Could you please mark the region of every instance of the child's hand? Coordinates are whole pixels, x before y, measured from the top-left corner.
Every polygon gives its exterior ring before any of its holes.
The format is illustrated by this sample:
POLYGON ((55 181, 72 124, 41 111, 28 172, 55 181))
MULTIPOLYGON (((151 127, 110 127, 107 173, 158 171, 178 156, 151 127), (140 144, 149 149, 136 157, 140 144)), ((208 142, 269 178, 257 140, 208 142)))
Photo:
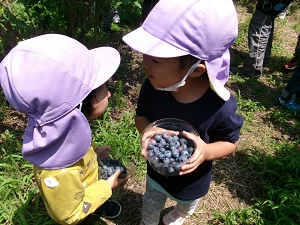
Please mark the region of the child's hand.
POLYGON ((161 133, 166 132, 170 135, 177 135, 180 133, 177 131, 173 131, 164 129, 159 127, 154 127, 156 128, 152 128, 150 131, 143 133, 143 136, 141 138, 141 154, 145 157, 143 158, 147 159, 147 150, 150 139, 154 137, 157 134, 163 134, 161 133))
POLYGON ((102 159, 100 160, 107 159, 111 159, 110 154, 109 156, 108 151, 111 151, 112 150, 111 146, 99 146, 95 151, 96 155, 97 153, 97 158, 102 159))
POLYGON ((112 175, 106 180, 111 187, 113 189, 120 188, 118 187, 123 187, 126 183, 128 180, 130 176, 128 176, 122 179, 119 179, 120 174, 121 172, 119 168, 117 171, 117 172, 112 175))
POLYGON ((206 160, 207 145, 200 137, 188 132, 185 132, 184 130, 183 135, 187 138, 193 140, 195 144, 195 151, 191 158, 188 161, 188 163, 182 166, 180 171, 179 174, 181 175, 193 172, 198 166, 206 160))

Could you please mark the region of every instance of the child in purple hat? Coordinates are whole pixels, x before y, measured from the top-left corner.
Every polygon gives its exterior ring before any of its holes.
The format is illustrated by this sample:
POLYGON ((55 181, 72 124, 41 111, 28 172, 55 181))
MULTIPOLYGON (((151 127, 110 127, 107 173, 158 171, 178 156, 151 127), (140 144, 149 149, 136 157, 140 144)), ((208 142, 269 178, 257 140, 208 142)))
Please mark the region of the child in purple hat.
MULTIPOLYGON (((144 55, 142 64, 145 70, 147 77, 141 88, 136 111, 135 125, 141 134, 151 122, 165 118, 177 118, 188 122, 196 128, 201 138, 189 133, 184 132, 185 136, 197 143, 195 152, 186 165, 182 165, 178 176, 165 176, 158 173, 148 164, 147 171, 146 191, 143 198, 143 204, 141 225, 159 225, 160 214, 168 197, 177 203, 173 210, 164 216, 162 220, 164 225, 182 225, 188 217, 193 214, 202 197, 207 194, 211 182, 212 166, 213 160, 224 157, 235 151, 244 119, 236 113, 237 107, 236 100, 224 86, 229 77, 229 69, 230 61, 229 48, 237 37, 238 25, 237 16, 232 0, 160 0, 149 14, 142 26, 123 37, 124 42, 144 55)), ((142 144, 142 155, 147 156, 146 144, 142 144)), ((144 133, 142 140, 149 138, 153 133, 144 133)))
POLYGON ((98 167, 97 156, 101 158, 107 158, 109 146, 98 146, 93 143, 89 121, 102 115, 106 110, 110 93, 107 89, 105 83, 116 71, 120 62, 120 56, 117 50, 109 47, 102 47, 89 50, 79 42, 66 36, 57 34, 48 34, 25 40, 12 49, 0 64, 0 83, 6 98, 14 108, 28 116, 28 125, 25 131, 22 149, 23 157, 34 165, 34 173, 36 181, 47 210, 52 219, 60 224, 78 224, 92 214, 111 218, 118 216, 122 210, 119 203, 108 199, 112 196, 112 189, 123 186, 129 178, 119 179, 120 169, 106 180, 98 179, 98 167))

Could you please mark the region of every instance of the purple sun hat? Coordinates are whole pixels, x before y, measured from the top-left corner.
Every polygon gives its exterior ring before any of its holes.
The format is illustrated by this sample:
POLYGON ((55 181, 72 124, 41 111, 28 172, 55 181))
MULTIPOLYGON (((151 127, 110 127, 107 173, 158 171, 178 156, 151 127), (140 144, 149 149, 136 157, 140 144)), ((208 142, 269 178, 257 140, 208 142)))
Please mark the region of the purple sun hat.
POLYGON ((25 131, 22 149, 22 153, 25 159, 37 166, 46 169, 57 169, 69 166, 80 160, 87 152, 91 144, 91 131, 89 123, 86 118, 76 106, 81 103, 88 94, 94 89, 105 83, 116 71, 120 63, 120 55, 116 49, 108 47, 101 47, 89 50, 79 42, 67 36, 56 34, 46 34, 23 41, 10 51, 0 64, 0 83, 6 98, 15 109, 29 116, 28 125, 25 131))
POLYGON ((238 23, 236 11, 232 0, 160 0, 152 10, 142 25, 142 26, 131 32, 123 37, 123 41, 135 50, 147 55, 164 58, 171 58, 190 54, 204 61, 206 65, 211 87, 220 97, 226 101, 230 98, 230 93, 224 86, 228 80, 229 76, 230 59, 229 48, 236 39, 238 32, 238 23))

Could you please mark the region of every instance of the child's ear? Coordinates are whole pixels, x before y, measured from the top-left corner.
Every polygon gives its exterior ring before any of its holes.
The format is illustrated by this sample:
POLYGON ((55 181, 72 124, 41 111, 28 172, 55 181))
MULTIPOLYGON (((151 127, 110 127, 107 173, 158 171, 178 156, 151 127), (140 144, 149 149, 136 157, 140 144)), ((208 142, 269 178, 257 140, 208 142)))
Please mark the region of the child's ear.
POLYGON ((190 76, 195 77, 199 77, 206 72, 206 68, 205 64, 200 63, 191 74, 190 76))

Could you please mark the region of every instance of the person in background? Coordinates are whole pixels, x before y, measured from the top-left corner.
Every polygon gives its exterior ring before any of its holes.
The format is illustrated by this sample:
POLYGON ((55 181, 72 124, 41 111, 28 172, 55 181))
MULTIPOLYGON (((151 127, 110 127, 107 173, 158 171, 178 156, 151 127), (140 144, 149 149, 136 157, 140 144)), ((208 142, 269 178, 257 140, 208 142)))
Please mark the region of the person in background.
POLYGON ((283 106, 288 109, 290 109, 300 111, 300 106, 296 101, 296 94, 300 92, 300 61, 298 61, 298 64, 296 70, 293 74, 292 76, 285 87, 282 91, 281 95, 278 98, 278 102, 283 106))
POLYGON ((158 2, 160 0, 145 0, 143 1, 142 10, 142 22, 144 22, 146 18, 152 9, 158 2))
POLYGON ((89 121, 101 116, 106 110, 110 93, 107 89, 105 83, 116 71, 120 62, 120 56, 117 50, 109 47, 102 47, 89 50, 79 42, 66 36, 57 34, 46 34, 23 41, 13 48, 2 61, 0 65, 0 83, 7 100, 14 108, 28 116, 28 124, 24 134, 22 149, 22 154, 24 158, 33 164, 35 179, 48 213, 53 220, 60 224, 79 224, 92 214, 111 218, 118 216, 122 209, 118 202, 110 200, 112 189, 123 186, 129 178, 119 179, 120 169, 106 180, 98 179, 98 163, 97 158, 107 158, 110 147, 106 146, 98 146, 92 142, 92 135, 89 121))
MULTIPOLYGON (((160 0, 151 11, 142 26, 123 37, 123 41, 133 49, 143 54, 143 64, 147 77, 141 88, 136 109, 135 125, 141 134, 149 124, 157 120, 167 118, 176 118, 186 121, 196 128, 201 137, 183 131, 184 136, 194 141, 196 149, 193 155, 186 164, 181 167, 178 176, 165 176, 158 173, 147 163, 147 170, 146 191, 143 198, 142 219, 140 225, 159 225, 160 214, 168 197, 177 203, 173 210, 164 216, 162 220, 164 225, 182 225, 201 202, 201 198, 207 194, 211 181, 213 160, 224 157, 235 151, 244 119, 236 113, 237 107, 236 100, 224 86, 229 77, 230 54, 229 49, 237 36, 238 28, 237 15, 232 0, 160 0)), ((141 153, 147 159, 147 144, 146 140, 151 138, 153 133, 147 131, 142 137, 141 153)))
POLYGON ((284 67, 289 70, 294 70, 297 66, 300 56, 300 35, 299 33, 297 43, 295 49, 293 57, 294 56, 290 61, 287 61, 289 62, 284 63, 284 67))
POLYGON ((271 58, 271 51, 273 39, 274 29, 274 23, 275 19, 284 9, 290 5, 293 0, 284 0, 286 1, 278 0, 258 0, 256 5, 256 9, 251 19, 248 29, 248 40, 249 54, 247 55, 242 67, 231 67, 229 71, 233 74, 237 74, 243 76, 255 78, 259 78, 263 73, 263 67, 268 64, 271 58))
POLYGON ((101 3, 101 12, 100 21, 101 25, 98 29, 102 32, 109 35, 113 35, 114 33, 114 32, 111 28, 113 23, 117 24, 120 23, 120 17, 119 12, 118 10, 113 8, 111 0, 103 0, 101 3))

